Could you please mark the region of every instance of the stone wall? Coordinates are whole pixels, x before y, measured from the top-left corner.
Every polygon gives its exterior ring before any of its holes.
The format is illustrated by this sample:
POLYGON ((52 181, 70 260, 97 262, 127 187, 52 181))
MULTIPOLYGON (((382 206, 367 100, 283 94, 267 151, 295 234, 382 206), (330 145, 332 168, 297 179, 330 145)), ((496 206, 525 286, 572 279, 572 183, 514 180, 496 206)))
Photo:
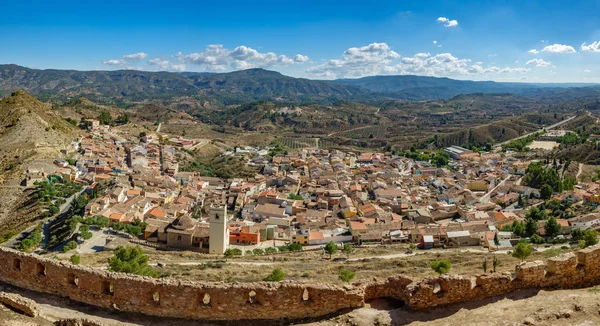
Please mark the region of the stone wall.
POLYGON ((164 280, 113 273, 82 267, 2 248, 0 252, 0 280, 11 285, 36 291, 58 295, 76 301, 106 308, 157 316, 212 320, 259 319, 298 319, 328 315, 343 309, 360 307, 364 305, 362 288, 349 287, 345 288, 336 286, 293 282, 277 282, 237 283, 232 284, 187 282, 169 279, 164 280))
POLYGON ((471 277, 452 275, 442 275, 436 278, 428 278, 410 283, 402 289, 390 290, 390 287, 395 287, 398 282, 392 279, 381 283, 371 283, 366 285, 365 296, 370 298, 383 297, 390 297, 404 301, 410 308, 419 309, 448 304, 482 299, 488 297, 504 294, 521 289, 530 288, 537 288, 564 289, 585 287, 600 284, 600 245, 581 250, 576 253, 568 253, 550 259, 546 262, 540 261, 526 262, 516 266, 515 273, 507 272, 488 274, 482 274, 471 277))
POLYGON ((314 318, 364 306, 365 302, 376 298, 388 297, 403 301, 409 308, 418 309, 485 298, 527 288, 577 288, 600 284, 600 245, 552 258, 546 262, 538 261, 523 263, 517 266, 514 273, 508 272, 478 275, 471 277, 448 275, 416 281, 400 275, 380 281, 376 280, 348 285, 343 287, 330 285, 295 282, 217 283, 188 282, 169 279, 157 279, 106 272, 86 267, 73 266, 68 263, 51 260, 5 248, 0 248, 0 281, 16 286, 36 291, 58 295, 75 301, 106 308, 157 316, 211 320, 270 320, 314 318))

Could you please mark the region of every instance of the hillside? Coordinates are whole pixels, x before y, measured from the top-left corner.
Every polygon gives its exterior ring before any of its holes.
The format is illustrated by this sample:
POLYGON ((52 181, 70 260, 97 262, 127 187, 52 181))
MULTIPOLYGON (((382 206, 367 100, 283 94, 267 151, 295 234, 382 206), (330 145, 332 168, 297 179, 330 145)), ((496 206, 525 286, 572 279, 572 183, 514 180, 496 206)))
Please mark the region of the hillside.
POLYGON ((20 186, 25 170, 30 167, 43 167, 49 164, 37 164, 41 160, 52 160, 58 157, 64 157, 60 150, 70 151, 71 143, 78 133, 77 129, 53 112, 48 105, 44 104, 21 90, 9 96, 0 100, 0 161, 0 195, 3 199, 0 209, 0 225, 10 216, 17 216, 26 217, 28 212, 21 212, 17 215, 13 214, 15 209, 20 209, 27 198, 23 194, 29 191, 20 186))
POLYGON ((399 99, 413 101, 447 99, 460 94, 481 93, 520 93, 535 98, 556 100, 555 93, 561 93, 561 98, 597 98, 600 88, 591 89, 585 84, 548 84, 502 83, 487 81, 475 81, 408 75, 367 77, 356 79, 344 79, 328 81, 289 77, 276 72, 263 69, 252 69, 223 73, 200 73, 190 72, 182 73, 127 70, 105 71, 46 70, 32 69, 11 64, 0 66, 0 96, 5 96, 16 90, 22 89, 45 101, 50 100, 65 103, 71 99, 83 96, 96 103, 124 106, 134 103, 160 102, 165 105, 175 104, 195 108, 214 108, 260 101, 299 104, 310 102, 328 105, 340 100, 346 100, 374 104, 391 99, 399 99), (575 86, 575 91, 569 92, 575 86))
MULTIPOLYGON (((384 93, 390 97, 401 99, 412 100, 446 99, 462 94, 479 93, 511 93, 526 94, 533 97, 537 97, 551 94, 556 90, 563 88, 568 88, 590 86, 595 84, 547 84, 509 83, 486 81, 457 80, 443 77, 444 78, 409 75, 403 75, 401 76, 372 76, 355 79, 338 79, 333 82, 343 85, 355 86, 369 90, 373 92, 384 93), (545 89, 551 89, 550 93, 545 89)), ((583 92, 587 92, 587 88, 583 88, 583 92)))
POLYGON ((320 81, 288 77, 276 72, 259 69, 252 69, 218 74, 190 73, 150 72, 129 70, 107 71, 44 70, 32 69, 14 65, 0 65, 0 88, 6 96, 11 91, 23 89, 45 100, 53 100, 65 102, 72 97, 84 96, 93 102, 121 104, 154 100, 165 100, 171 102, 176 99, 190 97, 200 102, 207 102, 214 106, 221 106, 233 104, 240 104, 251 101, 264 100, 298 103, 312 101, 324 103, 346 98, 355 98, 366 99, 371 92, 359 88, 320 81))

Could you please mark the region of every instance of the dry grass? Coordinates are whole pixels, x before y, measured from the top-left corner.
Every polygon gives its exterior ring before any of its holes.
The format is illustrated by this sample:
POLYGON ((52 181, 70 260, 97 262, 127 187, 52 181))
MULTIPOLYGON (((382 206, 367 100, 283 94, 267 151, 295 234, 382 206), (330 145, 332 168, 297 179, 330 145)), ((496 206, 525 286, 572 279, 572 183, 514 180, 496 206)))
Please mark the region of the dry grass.
MULTIPOLYGON (((197 281, 247 282, 260 281, 276 267, 282 268, 288 280, 334 283, 339 284, 343 283, 338 279, 339 270, 343 268, 356 271, 356 281, 369 280, 375 277, 382 278, 400 274, 416 279, 435 276, 435 272, 429 266, 431 262, 448 258, 452 264, 451 274, 472 275, 483 273, 482 264, 486 258, 488 262, 488 272, 490 272, 494 255, 501 263, 497 271, 513 271, 519 260, 507 254, 494 254, 487 252, 470 252, 454 250, 416 251, 416 255, 389 259, 373 258, 373 256, 400 254, 406 250, 405 246, 396 245, 382 247, 358 249, 350 258, 359 260, 345 260, 341 253, 334 256, 332 261, 318 252, 301 252, 259 257, 249 256, 240 257, 226 261, 221 257, 189 252, 165 252, 147 251, 151 264, 163 263, 166 267, 157 267, 174 278, 197 281)), ((106 265, 111 253, 106 252, 82 256, 81 264, 98 267, 106 265)), ((527 260, 543 260, 566 251, 559 249, 554 249, 544 252, 536 252, 527 260)))

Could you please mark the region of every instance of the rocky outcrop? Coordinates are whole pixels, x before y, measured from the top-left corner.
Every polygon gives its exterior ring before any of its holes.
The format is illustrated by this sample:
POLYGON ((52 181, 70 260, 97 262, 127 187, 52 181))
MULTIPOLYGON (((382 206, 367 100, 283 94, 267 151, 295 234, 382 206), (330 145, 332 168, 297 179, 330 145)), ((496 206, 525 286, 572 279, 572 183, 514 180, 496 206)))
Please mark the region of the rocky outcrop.
POLYGON ((37 317, 39 314, 39 308, 36 302, 32 300, 13 293, 0 292, 0 302, 6 306, 22 313, 28 316, 33 317, 37 317))

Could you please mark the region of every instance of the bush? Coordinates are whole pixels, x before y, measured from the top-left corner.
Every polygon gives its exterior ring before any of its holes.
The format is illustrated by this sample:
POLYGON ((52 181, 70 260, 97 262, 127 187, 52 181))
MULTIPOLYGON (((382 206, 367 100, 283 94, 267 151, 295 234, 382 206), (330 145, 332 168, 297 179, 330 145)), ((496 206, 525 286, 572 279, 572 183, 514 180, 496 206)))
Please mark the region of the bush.
POLYGON ((76 249, 78 247, 77 242, 73 241, 69 241, 62 249, 63 252, 67 252, 71 250, 76 249))
POLYGON ((523 261, 530 256, 533 251, 533 247, 532 246, 528 244, 523 242, 519 242, 514 248, 513 253, 512 251, 512 256, 519 259, 523 261))
POLYGON ((288 246, 289 250, 293 252, 302 251, 303 249, 301 245, 297 243, 293 243, 288 246))
POLYGON ((267 254, 272 254, 277 253, 277 248, 273 247, 269 247, 264 250, 264 252, 267 254))
POLYGON ((581 239, 581 244, 582 248, 585 248, 594 245, 598 243, 597 234, 597 232, 593 230, 585 230, 584 233, 582 241, 581 239))
POLYGON ((78 255, 72 255, 70 258, 70 262, 74 265, 79 265, 80 263, 80 256, 78 255))
POLYGON ((129 246, 128 247, 118 246, 114 252, 114 256, 109 259, 109 271, 133 274, 145 276, 158 277, 158 272, 148 265, 148 257, 142 253, 142 249, 138 246, 133 247, 129 246))
POLYGON ((264 250, 260 248, 256 248, 252 250, 252 253, 255 255, 262 255, 264 254, 264 250))
POLYGON ((265 281, 272 282, 276 282, 281 281, 285 279, 285 275, 281 268, 275 268, 270 275, 266 276, 263 280, 265 281))
POLYGON ((331 259, 333 254, 337 253, 339 248, 338 249, 338 245, 330 241, 325 247, 324 249, 325 253, 329 254, 329 258, 331 259))
POLYGON ((433 262, 429 265, 435 272, 441 275, 441 274, 445 274, 449 272, 451 268, 451 263, 448 259, 444 259, 439 261, 433 262))
POLYGON ((230 248, 226 250, 224 254, 225 258, 231 258, 237 256, 242 256, 243 253, 242 253, 241 249, 237 248, 230 248))
POLYGON ((339 272, 339 279, 345 282, 349 282, 355 278, 356 274, 356 272, 346 269, 341 269, 339 272))

